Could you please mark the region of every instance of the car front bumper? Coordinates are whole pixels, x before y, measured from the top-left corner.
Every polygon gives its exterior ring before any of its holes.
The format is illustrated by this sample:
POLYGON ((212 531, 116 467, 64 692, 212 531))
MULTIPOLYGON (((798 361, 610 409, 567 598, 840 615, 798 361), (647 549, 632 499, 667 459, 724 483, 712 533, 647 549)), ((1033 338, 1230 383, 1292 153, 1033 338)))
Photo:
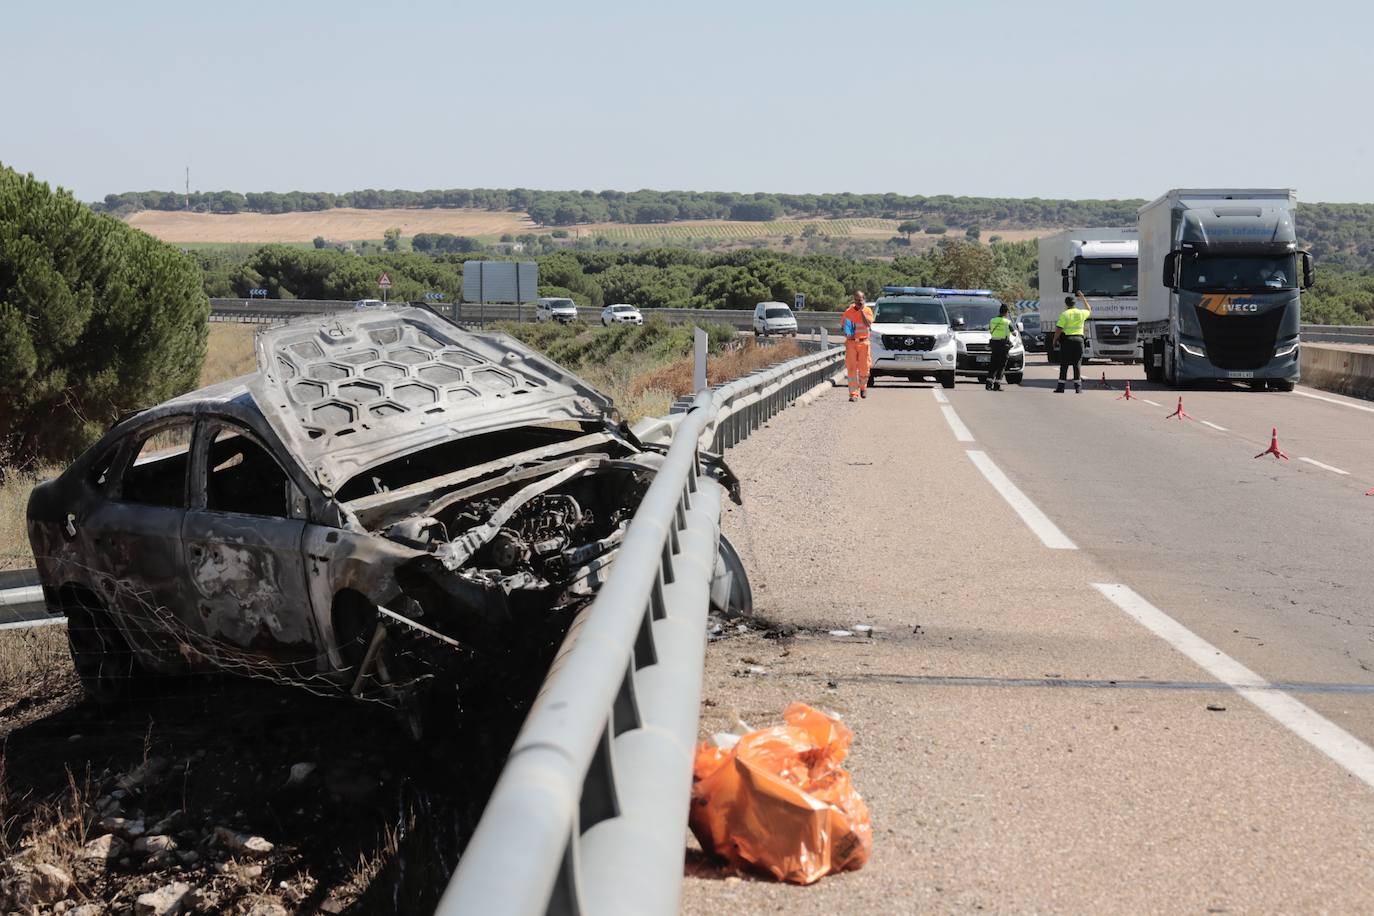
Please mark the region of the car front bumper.
MULTIPOLYGON (((989 373, 991 365, 991 352, 966 352, 958 354, 957 365, 957 374, 966 375, 981 376, 989 373)), ((1010 373, 1023 371, 1024 363, 1024 350, 1009 355, 1005 372, 1010 373)))

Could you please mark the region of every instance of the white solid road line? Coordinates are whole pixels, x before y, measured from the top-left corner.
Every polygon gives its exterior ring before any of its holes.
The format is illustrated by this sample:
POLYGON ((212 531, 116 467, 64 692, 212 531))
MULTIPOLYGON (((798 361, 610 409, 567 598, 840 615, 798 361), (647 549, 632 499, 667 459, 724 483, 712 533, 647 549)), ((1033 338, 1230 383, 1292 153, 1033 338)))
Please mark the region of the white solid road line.
POLYGON ((1125 585, 1093 583, 1094 587, 1126 613, 1225 685, 1235 690, 1245 699, 1374 789, 1374 749, 1288 694, 1276 690, 1263 678, 1183 626, 1125 585))
POLYGON ((1213 422, 1204 420, 1200 420, 1201 423, 1216 430, 1221 431, 1227 431, 1227 428, 1221 426, 1213 422))
POLYGON ((962 442, 971 442, 975 441, 972 434, 955 412, 953 407, 946 404, 939 407, 954 434, 957 441, 962 442))
POLYGON ((1163 405, 1159 403, 1149 399, 1143 398, 1138 398, 1145 403, 1149 404, 1156 407, 1162 407, 1163 405))
POLYGON ((943 404, 949 403, 947 397, 940 388, 931 388, 936 401, 943 404))
POLYGON ((1323 396, 1308 392, 1295 390, 1293 393, 1297 395, 1338 405, 1367 412, 1374 413, 1374 407, 1371 407, 1353 403, 1349 401, 1323 396))
POLYGON ((1300 457, 1299 460, 1331 472, 1342 475, 1349 476, 1349 472, 1308 457, 1300 457))
POLYGON ((967 454, 982 474, 1047 548, 1076 550, 1077 546, 1021 491, 982 450, 967 450, 967 454))

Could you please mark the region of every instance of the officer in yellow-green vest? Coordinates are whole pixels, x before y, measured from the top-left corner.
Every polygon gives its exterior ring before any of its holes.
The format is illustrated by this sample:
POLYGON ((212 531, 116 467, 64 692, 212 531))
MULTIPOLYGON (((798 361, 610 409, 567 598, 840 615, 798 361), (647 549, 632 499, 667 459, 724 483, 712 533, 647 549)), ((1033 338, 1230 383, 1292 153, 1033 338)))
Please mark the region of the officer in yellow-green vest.
POLYGON ((1057 321, 1053 344, 1059 348, 1060 356, 1059 381, 1054 393, 1064 393, 1066 376, 1069 368, 1072 366, 1075 392, 1081 394, 1081 363, 1083 358, 1085 325, 1090 315, 1088 308, 1079 308, 1074 296, 1066 296, 1064 310, 1057 321))
POLYGON ((1009 318, 1009 306, 1002 303, 998 315, 993 317, 989 323, 991 359, 989 373, 985 380, 985 386, 988 390, 1001 391, 1001 384, 1011 347, 1012 322, 1009 318))

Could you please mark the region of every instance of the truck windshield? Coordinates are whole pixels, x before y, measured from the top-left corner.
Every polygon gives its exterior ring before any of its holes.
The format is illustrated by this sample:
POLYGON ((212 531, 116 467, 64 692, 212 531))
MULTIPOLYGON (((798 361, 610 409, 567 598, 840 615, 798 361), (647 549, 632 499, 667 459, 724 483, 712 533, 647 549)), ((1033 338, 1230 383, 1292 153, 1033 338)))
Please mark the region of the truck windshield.
POLYGON ((783 319, 792 317, 791 311, 786 308, 769 308, 765 310, 765 317, 772 319, 783 319))
POLYGON ((1040 317, 1038 313, 1025 313, 1019 317, 1028 333, 1029 332, 1038 332, 1040 325, 1040 317))
POLYGON ((1078 291, 1087 296, 1115 297, 1137 295, 1137 259, 1118 259, 1116 260, 1077 260, 1075 270, 1075 275, 1078 291))
POLYGON ((965 321, 965 329, 986 329, 991 319, 997 315, 1001 304, 994 300, 990 300, 989 304, 971 304, 951 305, 947 307, 948 312, 952 321, 959 317, 963 317, 965 321))
POLYGON ((1261 292, 1271 290, 1296 289, 1296 255, 1288 254, 1276 256, 1246 257, 1198 257, 1183 259, 1180 286, 1186 290, 1202 292, 1223 291, 1248 291, 1261 292))
POLYGON ((949 322, 943 305, 937 302, 925 302, 879 301, 875 307, 874 323, 913 324, 924 324, 947 325, 949 322))

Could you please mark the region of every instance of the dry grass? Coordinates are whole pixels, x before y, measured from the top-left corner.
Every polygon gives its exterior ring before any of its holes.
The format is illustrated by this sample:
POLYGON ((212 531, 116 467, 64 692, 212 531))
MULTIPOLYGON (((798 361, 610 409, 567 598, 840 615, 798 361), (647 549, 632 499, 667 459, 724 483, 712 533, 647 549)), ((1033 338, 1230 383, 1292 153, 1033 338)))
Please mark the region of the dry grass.
POLYGON ((0 709, 4 706, 5 695, 11 691, 28 695, 47 691, 31 689, 44 687, 42 683, 51 678, 59 678, 65 681, 70 671, 70 658, 68 653, 66 628, 60 625, 43 626, 0 631, 0 709))
POLYGON ((335 208, 327 211, 275 214, 248 213, 220 214, 145 210, 131 215, 125 222, 162 240, 175 243, 237 243, 310 242, 318 235, 336 241, 380 239, 388 228, 399 227, 407 237, 423 232, 442 233, 470 236, 494 236, 542 231, 524 213, 463 209, 377 209, 335 208))
MULTIPOLYGON (((767 346, 760 346, 749 339, 743 347, 711 357, 707 362, 707 380, 710 385, 723 384, 768 366, 803 355, 803 351, 795 341, 788 340, 767 346)), ((641 397, 647 392, 663 392, 670 402, 675 397, 692 393, 694 367, 692 358, 688 357, 637 376, 627 391, 631 398, 641 397)), ((666 408, 658 413, 666 413, 666 408)))
POLYGON ((214 323, 210 325, 207 356, 200 375, 199 383, 201 387, 254 372, 257 367, 254 346, 255 328, 250 325, 227 323, 214 323))
POLYGON ((26 528, 27 505, 30 493, 37 484, 56 475, 61 469, 51 465, 30 470, 1 469, 0 498, 0 570, 31 567, 33 563, 26 528))

